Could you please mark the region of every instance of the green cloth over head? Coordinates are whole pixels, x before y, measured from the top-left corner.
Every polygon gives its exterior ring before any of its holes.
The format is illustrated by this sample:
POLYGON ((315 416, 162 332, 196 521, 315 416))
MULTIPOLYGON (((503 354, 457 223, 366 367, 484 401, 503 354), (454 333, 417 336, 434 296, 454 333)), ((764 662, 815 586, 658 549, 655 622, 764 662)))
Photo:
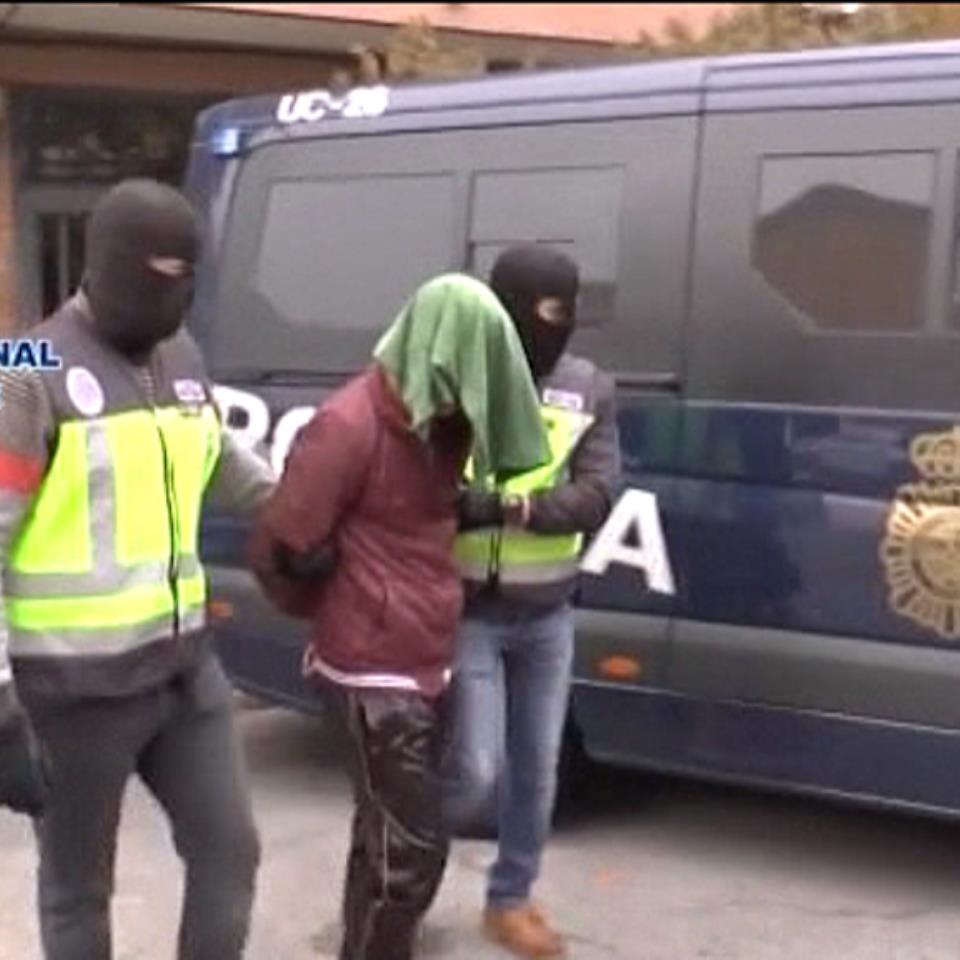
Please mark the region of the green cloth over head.
POLYGON ((459 407, 467 418, 473 430, 473 474, 479 486, 491 476, 534 469, 549 460, 548 442, 540 412, 537 393, 516 328, 494 293, 480 281, 463 274, 445 274, 423 284, 408 301, 373 352, 376 359, 387 372, 409 412, 413 429, 423 434, 434 416, 459 407))

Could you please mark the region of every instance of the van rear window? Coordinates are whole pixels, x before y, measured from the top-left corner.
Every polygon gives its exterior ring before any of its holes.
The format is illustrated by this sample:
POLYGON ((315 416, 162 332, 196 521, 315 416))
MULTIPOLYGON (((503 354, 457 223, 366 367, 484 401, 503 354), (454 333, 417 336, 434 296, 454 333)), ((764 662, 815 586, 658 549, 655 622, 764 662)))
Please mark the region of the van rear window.
POLYGON ((212 345, 214 366, 221 371, 252 368, 336 370, 356 369, 366 363, 373 345, 415 288, 426 279, 449 268, 454 201, 453 179, 448 175, 368 176, 283 179, 265 182, 251 165, 241 179, 224 249, 223 278, 212 345))

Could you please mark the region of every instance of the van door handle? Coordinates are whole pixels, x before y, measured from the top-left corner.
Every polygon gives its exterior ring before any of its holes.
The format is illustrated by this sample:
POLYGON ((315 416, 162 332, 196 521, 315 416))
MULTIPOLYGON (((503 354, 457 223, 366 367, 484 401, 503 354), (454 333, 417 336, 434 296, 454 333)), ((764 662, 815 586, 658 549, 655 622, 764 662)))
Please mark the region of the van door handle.
POLYGON ((616 386, 628 389, 665 393, 679 393, 682 386, 680 378, 675 372, 650 372, 645 373, 615 374, 616 386))

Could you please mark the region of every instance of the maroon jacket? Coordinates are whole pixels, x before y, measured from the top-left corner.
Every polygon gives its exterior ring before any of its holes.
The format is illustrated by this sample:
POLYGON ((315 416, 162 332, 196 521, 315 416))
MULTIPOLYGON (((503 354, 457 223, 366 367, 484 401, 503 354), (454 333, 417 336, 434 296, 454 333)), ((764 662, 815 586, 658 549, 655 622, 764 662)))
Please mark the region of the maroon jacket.
POLYGON ((295 439, 278 488, 262 513, 251 543, 252 568, 271 600, 285 612, 312 620, 311 652, 326 668, 327 677, 377 687, 376 678, 406 676, 428 697, 440 694, 452 661, 455 636, 462 607, 461 585, 453 551, 457 527, 456 495, 469 449, 469 429, 456 418, 434 432, 426 443, 409 429, 409 414, 379 366, 375 365, 331 396, 295 439), (278 574, 273 565, 273 549, 278 540, 303 553, 332 538, 339 554, 335 573, 315 587, 295 586, 278 574))

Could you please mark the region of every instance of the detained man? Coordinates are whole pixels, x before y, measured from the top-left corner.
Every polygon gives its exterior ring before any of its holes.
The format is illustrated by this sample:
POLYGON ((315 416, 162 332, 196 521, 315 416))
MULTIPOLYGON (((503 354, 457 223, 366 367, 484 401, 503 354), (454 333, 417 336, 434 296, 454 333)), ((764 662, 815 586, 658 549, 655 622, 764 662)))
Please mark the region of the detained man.
POLYGON ((549 458, 535 390, 521 342, 506 312, 488 287, 471 277, 454 274, 432 279, 416 291, 380 342, 369 368, 330 397, 295 439, 279 487, 264 512, 251 544, 253 565, 267 594, 281 610, 312 621, 304 672, 339 708, 353 757, 355 807, 344 895, 342 960, 410 960, 422 919, 433 901, 447 863, 448 841, 442 826, 440 764, 446 736, 446 697, 462 603, 462 589, 454 556, 459 488, 468 456, 494 476, 531 469, 549 458))
POLYGON ((613 380, 591 362, 567 351, 576 323, 579 270, 566 255, 542 246, 526 245, 505 250, 493 266, 490 283, 516 325, 537 384, 544 423, 550 436, 550 464, 512 477, 493 491, 465 491, 457 551, 466 587, 466 609, 458 641, 452 700, 454 719, 447 778, 446 809, 451 826, 459 832, 474 824, 496 798, 498 852, 488 877, 484 927, 489 938, 524 958, 553 958, 564 953, 564 941, 531 898, 550 828, 574 651, 573 595, 584 537, 600 528, 610 511, 620 467, 613 380))

